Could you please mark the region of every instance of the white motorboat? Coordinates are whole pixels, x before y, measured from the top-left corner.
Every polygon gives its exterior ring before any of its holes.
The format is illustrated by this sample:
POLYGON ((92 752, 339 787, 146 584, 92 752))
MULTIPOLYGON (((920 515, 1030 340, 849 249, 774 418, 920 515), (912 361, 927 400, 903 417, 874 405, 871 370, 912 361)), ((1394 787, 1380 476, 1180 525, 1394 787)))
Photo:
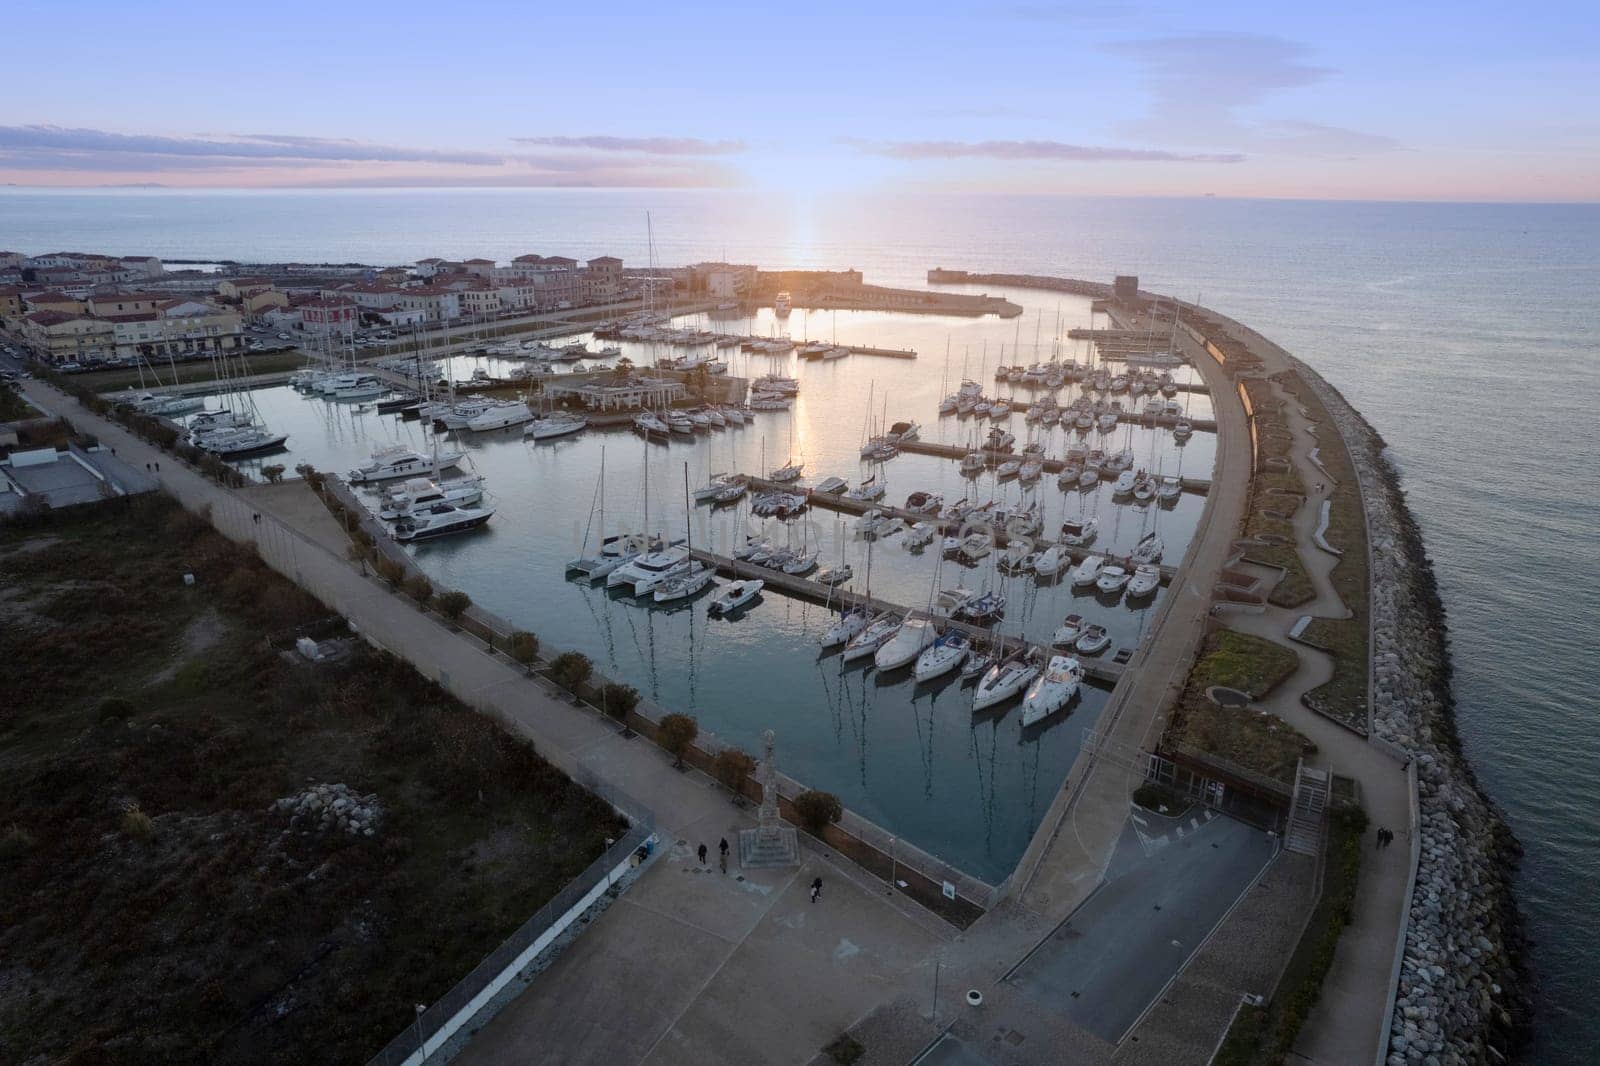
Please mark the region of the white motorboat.
POLYGON ((913 421, 901 421, 891 425, 885 436, 891 442, 897 444, 917 440, 920 433, 920 424, 913 421))
POLYGON ((1118 476, 1113 486, 1113 496, 1124 497, 1131 495, 1134 491, 1136 483, 1136 476, 1132 470, 1124 470, 1118 476))
POLYGON ((958 587, 940 590, 935 597, 933 610, 936 615, 944 617, 955 617, 967 603, 978 595, 974 590, 958 587))
POLYGON ((1119 592, 1129 583, 1130 575, 1122 566, 1112 565, 1103 568, 1095 583, 1096 588, 1100 593, 1110 594, 1119 592))
POLYGON ((670 428, 667 423, 653 413, 646 412, 635 416, 633 422, 635 431, 647 436, 661 438, 670 434, 670 428))
POLYGON ((732 405, 720 405, 717 409, 724 419, 726 424, 743 426, 746 421, 745 412, 739 407, 732 405))
POLYGON ((456 506, 468 506, 482 500, 484 479, 479 475, 437 482, 429 478, 408 478, 403 485, 385 494, 380 506, 379 517, 386 520, 395 520, 438 503, 446 503, 456 506))
POLYGON ((1142 537, 1130 554, 1133 561, 1137 563, 1160 563, 1164 550, 1164 543, 1158 533, 1152 532, 1142 537))
POLYGON ((336 385, 333 395, 335 399, 348 401, 374 398, 388 392, 389 386, 379 378, 369 375, 356 375, 349 379, 343 379, 336 385))
POLYGON ((1153 477, 1146 475, 1136 477, 1133 492, 1134 499, 1141 503, 1147 503, 1154 498, 1157 488, 1157 483, 1153 477))
POLYGON ((757 579, 751 580, 738 580, 726 585, 711 602, 708 608, 710 614, 726 614, 734 612, 752 602, 761 592, 764 587, 764 581, 757 579))
POLYGON ((435 422, 449 429, 463 429, 472 420, 498 406, 506 406, 500 402, 482 398, 476 398, 445 405, 440 409, 430 409, 429 417, 435 422))
POLYGON ((762 494, 751 503, 751 513, 764 517, 775 517, 786 518, 805 510, 807 499, 804 495, 796 493, 773 492, 762 494))
POLYGON ((1169 476, 1161 477, 1156 491, 1159 499, 1163 502, 1173 501, 1179 498, 1183 490, 1181 479, 1175 476, 1169 476))
POLYGON ((731 485, 743 483, 742 478, 726 473, 713 473, 706 484, 692 491, 692 498, 698 502, 702 502, 713 499, 720 493, 731 485))
POLYGON ((580 432, 587 427, 587 416, 577 415, 560 414, 536 418, 524 427, 524 435, 540 441, 580 432))
POLYGON ((665 603, 692 597, 711 584, 715 571, 698 562, 691 562, 687 569, 680 572, 656 585, 653 590, 653 601, 657 603, 665 603))
POLYGON ((1001 463, 996 469, 996 475, 999 480, 1006 480, 1019 476, 1023 462, 1019 459, 1012 459, 1001 463))
POLYGON ((1116 414, 1111 412, 1107 412, 1101 414, 1098 418, 1098 430, 1102 433, 1111 433, 1116 429, 1118 422, 1118 418, 1116 414))
POLYGON ((510 403, 496 404, 466 421, 464 428, 474 432, 485 432, 503 429, 526 424, 534 420, 534 413, 527 403, 519 401, 510 403))
POLYGON ((971 640, 966 634, 953 630, 938 638, 932 645, 921 651, 913 668, 914 679, 918 682, 930 681, 958 668, 966 659, 971 649, 971 640))
POLYGON ((865 539, 877 536, 881 530, 886 529, 893 519, 875 508, 866 512, 857 519, 854 525, 854 532, 857 537, 865 539))
POLYGON ((1021 724, 1026 727, 1043 720, 1065 708, 1078 691, 1084 675, 1083 668, 1077 659, 1067 656, 1052 656, 1045 670, 1029 688, 1023 700, 1021 724))
POLYGON ((1074 587, 1087 587, 1096 583, 1105 565, 1105 559, 1097 555, 1091 555, 1082 560, 1071 572, 1071 582, 1074 587))
POLYGON ((803 472, 803 462, 791 462, 769 473, 769 480, 782 483, 798 480, 803 472))
POLYGON ((1193 433, 1193 428, 1191 423, 1181 418, 1173 427, 1173 434, 1174 440, 1180 442, 1185 441, 1191 437, 1193 433))
POLYGON ((431 475, 436 468, 440 470, 455 467, 465 455, 458 451, 440 453, 435 456, 424 455, 399 444, 380 447, 374 450, 368 462, 348 473, 347 480, 353 483, 372 483, 431 475))
POLYGON ((1158 566, 1154 564, 1139 564, 1135 569, 1127 585, 1127 595, 1130 600, 1149 595, 1155 592, 1160 583, 1160 571, 1158 566))
POLYGON ((1096 467, 1086 467, 1080 475, 1078 484, 1080 489, 1092 489, 1100 482, 1100 470, 1096 467))
POLYGON ((900 628, 901 620, 897 615, 886 613, 872 620, 846 645, 843 658, 847 662, 871 655, 875 656, 878 649, 888 642, 900 628))
POLYGON ((814 578, 818 583, 832 587, 836 587, 850 581, 853 577, 853 568, 847 563, 836 567, 829 567, 818 571, 814 578))
POLYGON ((916 550, 924 547, 932 541, 936 534, 936 527, 934 523, 927 521, 921 521, 914 524, 909 530, 903 543, 908 550, 916 550))
POLYGON ((1051 578, 1057 575, 1069 561, 1069 556, 1061 545, 1052 545, 1038 555, 1034 562, 1034 572, 1038 578, 1051 578))
POLYGON ((395 538, 403 542, 429 539, 466 531, 484 525, 494 512, 490 507, 456 507, 449 504, 440 503, 397 520, 394 530, 395 538))
POLYGON ((909 495, 904 506, 906 510, 919 514, 936 514, 943 505, 943 497, 939 494, 917 491, 909 495))
POLYGON ((1020 481, 1026 483, 1039 480, 1043 471, 1043 463, 1038 459, 1029 459, 1021 464, 1018 475, 1020 481))
POLYGON ((993 548, 993 539, 988 533, 981 531, 974 531, 962 539, 960 553, 964 559, 974 562, 987 556, 993 548))
POLYGON ((285 446, 288 434, 278 434, 261 425, 251 425, 240 428, 224 430, 190 438, 194 445, 220 458, 235 459, 276 451, 285 446))
POLYGON ((1096 516, 1090 515, 1063 521, 1061 529, 1061 544, 1071 547, 1086 547, 1096 539, 1098 532, 1098 520, 1096 516))
POLYGON ((1014 697, 1025 689, 1039 673, 1039 668, 1024 653, 1017 653, 990 667, 979 681, 974 694, 973 711, 980 711, 1003 702, 1014 697))
POLYGON ((1086 623, 1082 615, 1077 613, 1067 614, 1062 624, 1055 631, 1052 638, 1052 645, 1056 647, 1069 648, 1075 646, 1077 640, 1081 636, 1086 623))
POLYGON ((696 429, 694 422, 685 414, 678 412, 672 412, 665 417, 670 433, 686 436, 692 436, 696 429))
POLYGON ((1026 540, 1011 540, 1001 552, 997 565, 1002 571, 1012 573, 1022 573, 1030 571, 1037 558, 1037 553, 1030 550, 1030 546, 1026 540))
POLYGON ((871 619, 866 609, 862 607, 854 607, 843 610, 835 624, 823 633, 820 639, 821 646, 825 648, 848 644, 864 631, 871 619))
POLYGON ((1011 412, 1011 406, 1008 400, 1002 399, 994 401, 990 406, 988 416, 993 420, 998 420, 1008 417, 1011 412))
POLYGON ((909 664, 938 639, 937 631, 931 619, 916 617, 907 617, 891 638, 876 651, 874 657, 875 666, 881 671, 897 669, 909 664))
POLYGON ((1107 630, 1103 626, 1091 624, 1085 628, 1076 641, 1075 646, 1077 650, 1086 654, 1097 654, 1109 646, 1110 638, 1107 630))
POLYGON ((841 494, 848 488, 848 482, 843 477, 831 476, 824 479, 813 487, 813 492, 823 494, 841 494))
POLYGON ((981 474, 985 468, 985 459, 981 452, 975 451, 969 451, 962 459, 960 463, 960 474, 968 476, 975 476, 981 474))
POLYGON ((653 591, 656 583, 671 575, 674 569, 685 564, 689 557, 688 549, 681 545, 669 545, 644 554, 629 563, 614 570, 607 576, 607 588, 630 587, 639 595, 653 591), (637 587, 641 581, 649 584, 643 590, 637 587))
POLYGON ((938 410, 941 415, 956 413, 959 407, 960 399, 957 395, 951 394, 939 402, 938 410))

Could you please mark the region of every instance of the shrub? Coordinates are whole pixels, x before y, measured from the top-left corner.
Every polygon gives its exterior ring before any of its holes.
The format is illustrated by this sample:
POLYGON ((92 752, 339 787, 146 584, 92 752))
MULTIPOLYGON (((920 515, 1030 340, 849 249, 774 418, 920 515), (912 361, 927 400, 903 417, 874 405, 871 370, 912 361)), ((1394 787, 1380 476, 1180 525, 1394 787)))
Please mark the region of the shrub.
POLYGON ((136 711, 133 702, 125 697, 117 696, 111 696, 101 701, 97 711, 97 716, 100 722, 105 723, 124 720, 131 717, 136 711))
POLYGON ((684 769, 683 756, 698 734, 698 724, 693 717, 679 713, 674 713, 664 716, 660 723, 660 742, 665 749, 676 757, 674 766, 679 769, 684 769))
POLYGON ((147 840, 153 835, 154 829, 153 822, 149 815, 136 806, 124 811, 120 823, 122 831, 131 837, 140 840, 147 840))
POLYGON ((865 1051, 863 1045, 845 1032, 823 1048, 823 1053, 840 1066, 851 1066, 859 1060, 865 1051))
POLYGON ((800 794, 794 802, 795 811, 803 826, 814 835, 820 836, 829 824, 838 822, 842 815, 842 806, 838 798, 830 793, 814 790, 809 790, 800 794))
POLYGON ((20 857, 34 847, 35 840, 31 833, 17 825, 12 825, 0 834, 0 862, 20 857))
POLYGON ((259 471, 265 479, 270 483, 275 484, 280 483, 285 472, 285 466, 280 464, 262 466, 259 471))
POLYGON ((508 639, 508 652, 514 660, 521 664, 531 673, 533 664, 537 661, 540 648, 538 637, 530 632, 518 630, 512 633, 508 639))
POLYGON ((620 722, 626 722, 628 716, 639 703, 640 695, 634 687, 615 682, 605 684, 601 692, 602 705, 606 714, 620 722))
POLYGON ((425 607, 433 597, 433 587, 431 582, 425 575, 417 574, 405 579, 404 586, 407 593, 421 605, 425 607))
POLYGON ((723 750, 716 756, 714 770, 716 778, 734 793, 735 797, 742 795, 744 783, 756 767, 756 761, 747 753, 737 747, 730 747, 723 750))
POLYGON ((389 557, 380 555, 374 561, 374 568, 378 575, 394 588, 399 588, 405 577, 405 567, 397 561, 389 557))
POLYGON ((561 654, 552 662, 551 672, 556 681, 574 694, 588 680, 592 673, 592 664, 588 658, 581 653, 570 651, 561 654))
POLYGON ((438 608, 445 617, 454 622, 458 620, 472 602, 467 594, 459 590, 448 590, 438 595, 438 608))

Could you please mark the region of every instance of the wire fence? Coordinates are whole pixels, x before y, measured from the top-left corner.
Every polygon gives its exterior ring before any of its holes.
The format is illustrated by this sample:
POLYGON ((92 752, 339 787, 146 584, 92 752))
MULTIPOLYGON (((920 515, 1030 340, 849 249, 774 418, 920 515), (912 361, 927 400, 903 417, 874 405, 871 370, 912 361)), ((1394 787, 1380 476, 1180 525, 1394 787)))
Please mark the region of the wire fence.
POLYGON ((615 872, 650 836, 654 827, 636 821, 630 830, 568 884, 440 998, 426 1008, 369 1061, 369 1066, 402 1066, 425 1046, 431 1054, 458 1029, 479 1017, 498 989, 549 946, 575 915, 568 915, 596 891, 611 886, 615 872))

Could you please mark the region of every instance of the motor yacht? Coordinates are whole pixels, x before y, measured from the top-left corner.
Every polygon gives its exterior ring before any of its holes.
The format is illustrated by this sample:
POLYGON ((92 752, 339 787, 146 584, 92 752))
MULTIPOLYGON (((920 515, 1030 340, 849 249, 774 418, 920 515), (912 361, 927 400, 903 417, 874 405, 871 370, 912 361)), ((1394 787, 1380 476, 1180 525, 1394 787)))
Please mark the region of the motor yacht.
POLYGON ((1029 688, 1023 700, 1021 722, 1023 727, 1030 726, 1051 716, 1066 707, 1078 691, 1084 675, 1083 668, 1077 659, 1069 656, 1051 656, 1045 669, 1029 688))
POLYGON ((1105 565, 1105 559, 1097 555, 1091 555, 1083 559, 1071 572, 1071 582, 1074 587, 1087 587, 1096 583, 1105 565))
POLYGON ((1173 428, 1173 434, 1174 440, 1180 442, 1185 441, 1191 437, 1193 432, 1193 426, 1186 420, 1180 419, 1173 428))
POLYGON ((336 385, 333 395, 335 399, 345 401, 369 399, 382 395, 388 391, 389 387, 383 380, 371 375, 354 375, 340 380, 336 385))
POLYGON ((1077 613, 1071 613, 1066 616, 1063 622, 1055 631, 1052 638, 1052 645, 1056 647, 1071 648, 1082 634, 1086 623, 1084 617, 1077 613))
POLYGON ((466 421, 464 428, 476 432, 487 432, 525 424, 534 420, 534 413, 526 402, 519 401, 510 403, 494 405, 466 421))
POLYGON ((1158 566, 1154 564, 1139 564, 1134 570, 1127 586, 1127 596, 1130 600, 1153 594, 1159 586, 1160 580, 1160 571, 1158 566))
POLYGON ((1070 547, 1086 547, 1096 539, 1098 534, 1098 518, 1092 514, 1074 519, 1067 519, 1062 522, 1060 542, 1070 547))
POLYGON ((973 711, 980 711, 1004 702, 1014 697, 1028 686, 1039 673, 1039 669, 1025 653, 1016 653, 991 666, 980 679, 974 694, 973 711))
POLYGON ((844 498, 862 502, 872 502, 881 499, 886 493, 886 485, 874 476, 864 481, 855 488, 844 492, 844 498))
POLYGON ((910 529, 904 541, 904 546, 909 550, 916 550, 924 547, 930 543, 936 535, 937 527, 933 522, 925 521, 916 522, 910 529))
POLYGON ((935 679, 961 666, 971 650, 971 639, 961 631, 953 630, 941 636, 930 646, 920 652, 913 669, 914 680, 920 683, 935 679))
POLYGON ((943 505, 943 499, 942 495, 918 491, 909 495, 905 504, 905 509, 918 514, 936 514, 943 505))
POLYGON ((1176 500, 1181 496, 1183 490, 1181 478, 1169 475, 1161 478, 1156 490, 1157 497, 1163 502, 1168 502, 1176 500))
POLYGON ((1106 649, 1110 643, 1109 633, 1103 626, 1092 624, 1085 627, 1075 643, 1076 650, 1086 654, 1096 654, 1106 649))
POLYGON ((952 588, 942 589, 936 594, 933 606, 933 611, 936 616, 945 617, 955 617, 961 608, 978 594, 974 591, 960 586, 952 588))
POLYGON ((824 479, 813 487, 813 492, 823 494, 834 495, 843 493, 849 487, 846 479, 836 476, 831 476, 824 479))
POLYGON ((434 456, 424 455, 401 444, 377 447, 367 462, 348 473, 347 480, 353 483, 373 483, 432 474, 436 468, 440 470, 455 467, 465 455, 461 451, 441 452, 434 456))
POLYGON ((818 583, 832 587, 836 587, 850 581, 853 577, 853 569, 848 563, 837 567, 829 567, 818 571, 814 578, 818 583))
POLYGON ((1009 416, 1011 412, 1011 406, 1008 400, 1000 399, 991 403, 988 415, 989 418, 996 421, 1009 416))
POLYGON ((982 531, 974 531, 963 537, 959 551, 963 559, 974 562, 987 556, 993 548, 993 539, 991 535, 982 531))
POLYGON ((196 446, 220 458, 237 459, 277 451, 285 446, 289 435, 276 433, 261 425, 250 425, 244 427, 221 430, 196 437, 191 435, 191 442, 196 446))
POLYGON ((894 670, 907 665, 919 657, 923 650, 931 646, 938 638, 937 630, 930 619, 918 617, 907 617, 889 640, 876 650, 874 657, 875 666, 881 671, 894 670))
POLYGON ((844 661, 848 662, 869 656, 875 656, 877 651, 895 635, 901 624, 900 617, 886 612, 872 620, 852 638, 846 646, 843 655, 844 661))
POLYGON ((978 476, 984 471, 986 465, 984 457, 979 451, 972 451, 965 454, 960 463, 960 473, 965 476, 978 476))
POLYGON ((1119 592, 1129 583, 1130 575, 1123 567, 1114 565, 1104 567, 1096 580, 1095 587, 1101 593, 1110 594, 1119 592))
POLYGON ((806 507, 806 496, 794 493, 772 492, 757 497, 751 504, 751 513, 764 517, 775 517, 786 518, 804 511, 806 507))
POLYGON ((942 399, 938 406, 938 410, 941 415, 946 415, 955 413, 958 411, 960 400, 959 396, 955 394, 951 394, 942 399))
POLYGON ((786 290, 777 294, 774 301, 774 314, 778 317, 788 317, 792 308, 792 299, 790 295, 786 290))
POLYGON ((439 482, 427 478, 411 478, 385 494, 380 504, 379 517, 386 520, 396 520, 438 503, 446 503, 456 506, 468 506, 482 500, 484 479, 479 475, 439 482))
POLYGON ((764 587, 764 581, 760 579, 733 581, 723 588, 709 605, 708 610, 710 614, 726 614, 731 613, 749 604, 759 595, 764 587))
POLYGON ((398 520, 394 528, 394 535, 397 540, 404 542, 436 538, 473 529, 485 524, 494 512, 492 508, 481 506, 456 507, 445 503, 440 503, 408 515, 398 520))
POLYGON ((1034 562, 1033 570, 1038 578, 1054 578, 1068 562, 1069 556, 1065 549, 1060 545, 1052 545, 1039 553, 1034 562))

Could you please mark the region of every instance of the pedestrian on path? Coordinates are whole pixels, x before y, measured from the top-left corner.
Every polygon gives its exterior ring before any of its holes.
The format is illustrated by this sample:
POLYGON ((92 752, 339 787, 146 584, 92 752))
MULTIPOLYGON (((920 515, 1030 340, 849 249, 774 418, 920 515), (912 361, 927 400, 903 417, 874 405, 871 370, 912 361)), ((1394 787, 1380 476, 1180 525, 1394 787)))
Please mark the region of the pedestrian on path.
POLYGON ((705 865, 707 860, 707 848, 705 844, 701 843, 698 848, 697 852, 699 861, 702 865, 705 865))
POLYGON ((819 875, 813 881, 810 886, 810 899, 813 904, 819 900, 822 890, 822 879, 819 875))
POLYGON ((731 847, 725 837, 720 840, 719 845, 721 872, 726 874, 727 868, 728 854, 731 847))
POLYGON ((1381 850, 1384 843, 1384 836, 1385 830, 1381 827, 1376 831, 1375 850, 1381 850))

